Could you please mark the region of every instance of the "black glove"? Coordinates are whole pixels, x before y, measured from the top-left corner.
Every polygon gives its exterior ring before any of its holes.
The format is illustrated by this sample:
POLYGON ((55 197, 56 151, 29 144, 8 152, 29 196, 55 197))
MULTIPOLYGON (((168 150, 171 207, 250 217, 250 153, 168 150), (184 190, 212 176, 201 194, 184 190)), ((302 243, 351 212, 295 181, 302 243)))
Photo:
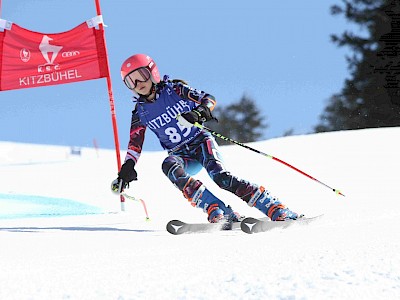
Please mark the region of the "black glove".
POLYGON ((118 178, 111 182, 111 190, 115 193, 119 194, 123 192, 125 188, 129 187, 129 182, 134 181, 132 180, 137 180, 137 173, 134 168, 135 164, 135 162, 131 159, 129 159, 122 165, 119 173, 118 174, 118 178))
POLYGON ((201 123, 214 119, 211 113, 211 110, 206 106, 202 104, 201 104, 189 112, 182 113, 181 116, 187 121, 192 124, 197 123, 195 122, 201 123))
POLYGON ((135 164, 134 160, 130 159, 128 159, 121 167, 120 171, 118 174, 118 179, 122 179, 124 183, 128 183, 134 180, 137 180, 137 173, 135 169, 134 168, 135 164))

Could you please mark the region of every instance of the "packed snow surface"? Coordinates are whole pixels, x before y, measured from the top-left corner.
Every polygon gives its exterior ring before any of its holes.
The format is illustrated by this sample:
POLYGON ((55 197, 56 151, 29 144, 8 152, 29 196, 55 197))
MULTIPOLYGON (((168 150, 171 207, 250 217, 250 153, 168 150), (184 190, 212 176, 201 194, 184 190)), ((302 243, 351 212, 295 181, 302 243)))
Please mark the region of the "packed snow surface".
MULTIPOLYGON (((139 180, 131 184, 126 193, 144 201, 151 219, 147 221, 142 202, 125 199, 125 211, 121 211, 120 198, 110 192, 110 184, 117 174, 115 151, 84 148, 78 150, 67 147, 0 142, 0 299, 241 299, 400 299, 400 188, 399 181, 400 159, 398 147, 400 128, 385 128, 286 137, 248 144, 256 149, 280 158, 343 193, 346 197, 338 196, 328 188, 273 160, 236 145, 220 147, 228 169, 235 175, 264 186, 294 211, 310 216, 325 214, 322 218, 306 226, 297 225, 264 233, 249 235, 239 231, 230 231, 174 236, 166 232, 165 225, 171 218, 191 222, 206 222, 206 214, 192 207, 162 173, 161 164, 167 152, 144 152, 137 166, 139 180)), ((243 215, 261 217, 261 213, 226 191, 220 190, 204 171, 195 176, 204 182, 208 188, 243 215)))

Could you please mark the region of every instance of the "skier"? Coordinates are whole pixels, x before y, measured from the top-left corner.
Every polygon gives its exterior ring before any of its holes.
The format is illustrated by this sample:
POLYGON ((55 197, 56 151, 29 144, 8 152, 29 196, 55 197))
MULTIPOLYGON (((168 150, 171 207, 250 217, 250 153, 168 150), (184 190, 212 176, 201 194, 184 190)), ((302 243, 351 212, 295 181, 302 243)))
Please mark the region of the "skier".
POLYGON ((197 173, 204 167, 212 179, 220 188, 233 193, 247 203, 250 207, 255 207, 274 221, 284 221, 290 219, 297 219, 299 215, 285 207, 278 199, 272 196, 265 188, 234 176, 227 171, 223 163, 214 138, 210 133, 193 125, 197 122, 202 123, 213 119, 212 112, 216 104, 215 98, 209 94, 190 87, 183 80, 169 80, 167 75, 161 80, 157 66, 152 58, 144 54, 136 54, 125 60, 121 67, 121 74, 124 84, 135 93, 136 104, 132 114, 130 133, 130 139, 125 160, 118 174, 118 178, 113 181, 112 186, 113 191, 121 193, 130 182, 137 179, 137 173, 135 168, 141 153, 147 127, 155 133, 164 149, 168 151, 168 155, 162 163, 162 170, 172 183, 182 192, 184 197, 195 207, 200 208, 208 214, 208 222, 213 223, 230 223, 239 221, 240 215, 210 192, 201 181, 191 176, 197 173))

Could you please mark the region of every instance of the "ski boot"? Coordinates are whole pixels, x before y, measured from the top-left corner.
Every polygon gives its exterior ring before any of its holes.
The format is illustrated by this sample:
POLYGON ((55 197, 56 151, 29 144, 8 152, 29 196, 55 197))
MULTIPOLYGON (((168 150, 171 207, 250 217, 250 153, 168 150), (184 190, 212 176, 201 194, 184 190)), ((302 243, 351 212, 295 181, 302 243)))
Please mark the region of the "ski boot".
POLYGON ((223 224, 223 228, 227 230, 232 229, 232 223, 241 221, 242 218, 239 213, 233 211, 231 207, 226 205, 219 199, 208 190, 200 181, 196 180, 190 180, 189 184, 187 184, 184 190, 184 196, 191 202, 192 206, 200 208, 208 214, 208 221, 211 223, 219 223, 223 224))
POLYGON ((232 228, 232 224, 236 222, 239 222, 245 218, 238 213, 233 211, 230 205, 226 206, 225 205, 222 201, 218 200, 218 202, 215 202, 210 205, 207 210, 208 217, 208 221, 211 223, 219 223, 222 225, 222 229, 225 230, 231 230, 232 228))
POLYGON ((221 200, 220 203, 214 203, 209 206, 207 210, 208 217, 208 221, 211 223, 217 223, 221 221, 227 221, 230 223, 242 221, 240 220, 244 218, 242 217, 241 217, 239 213, 233 211, 233 210, 230 205, 226 206, 225 206, 223 202, 221 200))
POLYGON ((276 198, 271 196, 269 192, 265 188, 261 186, 252 196, 248 203, 249 206, 253 206, 269 217, 272 221, 276 221, 295 220, 303 216, 296 213, 292 211, 284 205, 276 198))

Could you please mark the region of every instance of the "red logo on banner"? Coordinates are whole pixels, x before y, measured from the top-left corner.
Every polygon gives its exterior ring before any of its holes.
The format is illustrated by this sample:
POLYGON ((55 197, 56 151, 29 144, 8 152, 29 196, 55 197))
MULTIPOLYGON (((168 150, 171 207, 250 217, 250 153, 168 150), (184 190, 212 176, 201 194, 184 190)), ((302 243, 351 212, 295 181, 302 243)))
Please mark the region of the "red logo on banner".
POLYGON ((0 90, 9 90, 52 85, 68 83, 105 77, 108 76, 103 30, 92 28, 88 28, 86 22, 69 31, 55 34, 45 34, 29 31, 13 23, 10 29, 6 29, 0 33, 0 90))

